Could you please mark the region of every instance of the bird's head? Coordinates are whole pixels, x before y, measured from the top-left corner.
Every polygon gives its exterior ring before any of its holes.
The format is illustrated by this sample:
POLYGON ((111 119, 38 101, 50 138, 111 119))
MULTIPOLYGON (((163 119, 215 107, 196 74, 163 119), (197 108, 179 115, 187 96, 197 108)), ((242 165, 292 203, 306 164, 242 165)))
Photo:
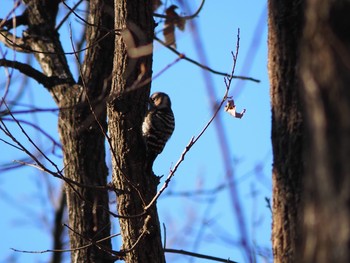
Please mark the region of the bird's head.
POLYGON ((151 108, 164 109, 171 109, 171 103, 170 99, 168 95, 162 92, 156 92, 152 94, 150 98, 150 106, 151 108))

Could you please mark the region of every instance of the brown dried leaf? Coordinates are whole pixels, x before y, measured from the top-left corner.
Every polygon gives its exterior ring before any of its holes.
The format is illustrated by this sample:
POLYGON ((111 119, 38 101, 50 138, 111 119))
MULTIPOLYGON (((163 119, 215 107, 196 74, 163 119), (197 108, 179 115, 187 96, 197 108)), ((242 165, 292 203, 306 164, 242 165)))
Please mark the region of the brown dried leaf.
POLYGON ((241 113, 236 112, 236 105, 234 104, 234 100, 233 99, 229 100, 228 100, 226 105, 225 106, 225 111, 227 112, 234 117, 238 118, 242 118, 246 111, 246 109, 242 109, 244 110, 240 112, 241 113))
POLYGON ((181 18, 175 10, 178 8, 176 5, 171 5, 170 7, 166 9, 166 15, 165 26, 163 32, 165 39, 166 46, 167 45, 173 46, 175 48, 176 48, 175 27, 175 26, 182 31, 185 29, 185 19, 181 18))
POLYGON ((165 24, 164 28, 163 33, 165 40, 165 44, 168 46, 174 46, 172 47, 176 48, 175 35, 175 28, 174 24, 165 22, 165 24))

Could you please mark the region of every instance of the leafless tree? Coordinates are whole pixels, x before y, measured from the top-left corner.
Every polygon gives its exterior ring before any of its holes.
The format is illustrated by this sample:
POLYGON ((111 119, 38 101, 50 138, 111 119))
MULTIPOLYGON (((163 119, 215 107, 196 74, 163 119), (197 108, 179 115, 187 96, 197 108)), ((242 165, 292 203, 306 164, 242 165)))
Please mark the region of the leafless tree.
MULTIPOLYGON (((7 59, 3 52, 0 65, 9 71, 4 96, 0 103, 4 109, 1 113, 0 128, 9 140, 4 142, 24 152, 29 159, 22 159, 18 164, 32 166, 64 182, 63 191, 55 210, 54 241, 54 249, 40 252, 53 252, 52 262, 62 262, 62 252, 69 251, 71 255, 71 262, 113 262, 117 260, 128 262, 165 262, 164 252, 177 253, 210 259, 220 262, 234 262, 229 260, 172 249, 165 249, 162 244, 156 201, 166 188, 184 157, 213 121, 228 98, 228 93, 234 74, 239 45, 232 54, 233 60, 233 71, 228 74, 214 70, 176 51, 175 38, 171 35, 172 43, 163 42, 154 35, 154 16, 163 18, 171 34, 175 27, 183 29, 184 21, 195 17, 203 6, 204 0, 195 14, 185 17, 180 17, 172 6, 166 10, 165 14, 154 14, 154 9, 151 1, 105 0, 89 1, 85 11, 79 12, 82 1, 78 1, 73 7, 59 0, 24 0, 24 7, 19 2, 15 2, 14 8, 0 23, 0 40, 9 48, 21 53, 33 54, 41 69, 37 69, 28 63, 7 59), (152 56, 154 39, 160 42, 179 55, 179 59, 187 60, 208 71, 225 77, 226 91, 220 103, 216 107, 210 120, 197 137, 192 139, 186 147, 178 162, 170 172, 163 186, 157 193, 159 179, 153 173, 149 174, 144 170, 146 153, 145 145, 140 131, 142 122, 146 111, 152 77, 152 56), (52 139, 44 130, 34 124, 20 120, 12 109, 12 103, 5 99, 11 82, 13 69, 38 82, 49 92, 58 107, 51 110, 58 113, 58 127, 61 144, 52 139), (23 124, 30 125, 48 137, 56 147, 62 147, 63 161, 63 169, 59 169, 57 164, 38 145, 24 129, 23 124), (84 26, 84 36, 75 43, 72 31, 70 33, 70 42, 73 52, 65 52, 58 31, 71 15, 84 26), (118 250, 112 250, 111 239, 116 235, 111 235, 111 218, 119 219, 122 247, 118 250), (8 125, 9 121, 15 123, 36 153, 34 153, 14 135, 8 125), (108 171, 106 162, 105 141, 109 146, 112 165, 112 183, 107 182, 108 171), (75 60, 79 78, 76 82, 66 55, 72 55, 75 60), (69 233, 70 249, 66 250, 62 240, 64 230, 69 233), (65 16, 56 24, 58 11, 61 5, 68 10, 65 16), (111 210, 109 204, 109 193, 116 201, 116 213, 111 210), (69 224, 61 226, 66 205, 69 224), (22 37, 16 36, 15 31, 20 25, 25 27, 22 37), (15 17, 14 10, 23 7, 23 13, 15 17)), ((253 256, 245 235, 242 235, 243 245, 247 258, 252 262, 253 256)), ((234 102, 231 98, 228 110, 233 116, 241 118, 245 112, 236 113, 234 102)), ((237 77, 246 80, 257 80, 247 77, 237 77)), ((27 113, 41 111, 35 108, 27 113)))

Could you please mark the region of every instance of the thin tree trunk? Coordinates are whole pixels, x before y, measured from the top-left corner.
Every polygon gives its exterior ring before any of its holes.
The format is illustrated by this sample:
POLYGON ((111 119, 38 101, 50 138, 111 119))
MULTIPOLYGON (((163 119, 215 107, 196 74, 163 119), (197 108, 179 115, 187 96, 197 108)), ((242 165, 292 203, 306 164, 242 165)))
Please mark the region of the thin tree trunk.
POLYGON ((302 1, 297 1, 291 0, 287 1, 269 0, 268 38, 269 54, 268 68, 271 88, 272 120, 273 170, 273 218, 272 241, 274 260, 281 263, 296 262, 296 257, 295 250, 299 237, 298 227, 300 220, 300 209, 301 180, 303 173, 303 160, 302 155, 303 135, 303 125, 300 100, 299 95, 300 84, 298 76, 298 59, 299 43, 302 30, 302 18, 303 8, 302 1))
POLYGON ((127 218, 119 218, 122 240, 122 248, 126 253, 124 259, 127 263, 165 262, 161 241, 160 229, 156 206, 152 206, 145 214, 141 215, 144 211, 144 207, 149 203, 152 197, 156 194, 158 179, 153 175, 145 173, 145 145, 141 135, 141 127, 149 95, 150 83, 139 87, 135 85, 138 78, 144 80, 152 76, 152 54, 134 59, 127 57, 127 48, 131 48, 132 41, 138 47, 153 43, 154 22, 153 22, 151 1, 140 0, 136 1, 124 0, 116 0, 115 5, 115 29, 129 29, 134 41, 126 40, 126 37, 116 36, 116 41, 112 88, 108 108, 108 128, 112 143, 113 182, 117 195, 117 206, 118 214, 127 218), (129 45, 126 47, 125 42, 129 45))
MULTIPOLYGON (((106 127, 106 110, 104 100, 98 100, 103 94, 103 88, 106 80, 110 75, 112 67, 113 43, 113 37, 107 37, 100 41, 101 37, 113 27, 113 0, 101 0, 91 1, 89 21, 96 26, 89 26, 87 43, 88 49, 86 53, 87 58, 82 68, 82 74, 84 81, 76 85, 69 69, 68 64, 55 27, 55 23, 59 1, 26 0, 27 10, 28 28, 26 41, 34 53, 45 75, 60 83, 52 86, 50 92, 58 105, 61 109, 59 119, 59 132, 63 148, 64 176, 78 183, 93 186, 106 186, 107 168, 105 162, 104 135, 91 113, 87 97, 91 100, 98 119, 102 126, 106 127)), ((93 242, 110 235, 110 225, 108 209, 108 195, 107 190, 98 190, 94 188, 78 186, 73 184, 65 184, 69 219, 69 230, 71 250, 71 262, 112 262, 105 251, 112 248, 110 240, 99 243, 100 248, 92 244, 93 242)))
POLYGON ((305 200, 303 222, 303 232, 302 241, 298 253, 301 257, 297 262, 332 262, 343 263, 350 262, 350 125, 350 36, 349 32, 350 26, 350 3, 346 1, 337 1, 316 0, 308 2, 306 10, 306 19, 302 49, 301 75, 304 83, 303 96, 306 107, 306 127, 308 136, 307 155, 307 169, 305 175, 305 187, 304 192, 305 200))

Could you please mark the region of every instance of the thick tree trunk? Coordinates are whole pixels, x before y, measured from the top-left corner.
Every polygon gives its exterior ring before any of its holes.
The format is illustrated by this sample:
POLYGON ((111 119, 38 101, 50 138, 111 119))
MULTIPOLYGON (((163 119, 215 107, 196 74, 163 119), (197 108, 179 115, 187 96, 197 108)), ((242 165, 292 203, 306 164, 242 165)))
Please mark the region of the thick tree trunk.
MULTIPOLYGON (((106 129, 106 109, 104 97, 107 93, 111 83, 110 79, 111 75, 114 48, 113 41, 113 34, 109 30, 113 30, 113 0, 108 0, 90 1, 88 22, 95 26, 87 26, 86 38, 87 46, 92 47, 86 50, 84 63, 82 67, 82 77, 80 85, 74 86, 64 92, 60 105, 63 109, 68 106, 71 110, 61 112, 60 117, 59 128, 64 148, 65 175, 69 178, 84 185, 105 186, 108 173, 105 161, 105 139, 101 129, 106 129), (90 102, 94 113, 90 109, 90 102)), ((110 235, 109 205, 108 192, 104 190, 99 190, 92 188, 66 186, 67 201, 69 214, 69 226, 75 230, 69 232, 71 248, 81 247, 92 242, 97 241, 110 235)), ((109 239, 87 248, 71 252, 71 262, 114 262, 108 258, 109 254, 105 251, 111 249, 111 243, 109 239)))
POLYGON ((303 124, 301 110, 301 105, 299 95, 300 84, 298 74, 298 57, 299 45, 302 29, 302 16, 303 10, 302 1, 298 1, 290 0, 286 1, 270 0, 269 5, 268 35, 269 55, 268 68, 271 87, 272 119, 273 169, 273 217, 272 240, 274 260, 281 263, 296 262, 295 248, 299 238, 300 206, 301 182, 303 171, 302 147, 303 143, 303 124))
MULTIPOLYGON (((91 111, 87 102, 89 97, 100 124, 106 128, 106 109, 103 97, 104 87, 108 87, 104 79, 109 79, 112 67, 113 47, 113 39, 112 35, 99 41, 107 32, 106 29, 113 29, 113 0, 101 0, 91 1, 90 8, 89 22, 95 25, 89 27, 87 37, 87 44, 89 48, 86 53, 87 58, 82 68, 83 83, 75 84, 60 42, 58 33, 55 29, 55 23, 59 1, 45 0, 36 0, 32 1, 26 1, 27 7, 28 28, 26 42, 32 49, 45 75, 51 77, 55 77, 61 84, 52 86, 50 91, 57 104, 61 108, 59 120, 59 132, 63 148, 64 168, 64 176, 77 183, 92 186, 106 186, 107 171, 105 160, 104 136, 91 111)), ((106 240, 97 246, 92 243, 110 235, 110 225, 108 209, 108 190, 98 190, 92 187, 79 186, 71 183, 66 185, 66 193, 69 218, 71 254, 71 262, 114 262, 108 259, 108 254, 105 250, 111 249, 111 240, 106 240)))
MULTIPOLYGON (((156 193, 158 181, 154 175, 145 173, 145 146, 141 134, 141 127, 149 95, 150 84, 138 86, 136 84, 140 79, 144 80, 152 76, 152 54, 132 59, 127 56, 127 48, 132 48, 132 42, 138 47, 152 44, 153 40, 154 24, 152 14, 152 6, 151 1, 140 0, 136 1, 126 0, 116 0, 115 5, 115 28, 123 30, 127 29, 131 31, 123 31, 122 36, 116 36, 116 41, 112 88, 108 108, 108 128, 112 143, 113 182, 117 195, 117 208, 119 215, 125 217, 119 219, 122 238, 122 250, 126 251, 124 261, 130 263, 165 262, 161 241, 160 229, 157 212, 155 205, 143 214, 144 208, 156 193), (126 36, 127 32, 131 33, 133 42, 126 36)), ((139 54, 134 48, 135 54, 139 54)))
POLYGON ((315 0, 308 2, 306 10, 306 20, 302 50, 301 74, 304 84, 303 95, 306 107, 306 125, 308 137, 307 160, 308 165, 305 175, 305 187, 304 192, 305 200, 303 222, 304 226, 302 240, 298 253, 301 257, 297 262, 332 262, 343 263, 350 262, 350 125, 350 36, 349 32, 350 26, 350 1, 337 1, 315 0))
MULTIPOLYGON (((69 107, 72 109, 61 112, 59 122, 59 130, 64 152, 64 175, 68 178, 83 185, 96 186, 106 186, 107 168, 105 164, 104 138, 99 127, 92 117, 88 107, 78 108, 76 102, 77 90, 76 86, 68 88, 65 93, 65 97, 60 104, 61 107, 69 107), (68 99, 69 95, 73 99, 68 99)), ((70 241, 71 249, 83 247, 110 235, 110 225, 108 209, 108 194, 106 190, 99 190, 92 188, 70 184, 66 184, 66 189, 69 225, 73 230, 69 231, 70 241)), ((93 245, 83 249, 73 250, 71 253, 71 262, 114 262, 108 260, 108 254, 104 250, 111 249, 111 245, 110 240, 106 240, 97 246, 93 245)), ((105 121, 104 114, 101 114, 99 121, 104 124, 105 121)), ((82 90, 80 85, 78 91, 82 90)))

